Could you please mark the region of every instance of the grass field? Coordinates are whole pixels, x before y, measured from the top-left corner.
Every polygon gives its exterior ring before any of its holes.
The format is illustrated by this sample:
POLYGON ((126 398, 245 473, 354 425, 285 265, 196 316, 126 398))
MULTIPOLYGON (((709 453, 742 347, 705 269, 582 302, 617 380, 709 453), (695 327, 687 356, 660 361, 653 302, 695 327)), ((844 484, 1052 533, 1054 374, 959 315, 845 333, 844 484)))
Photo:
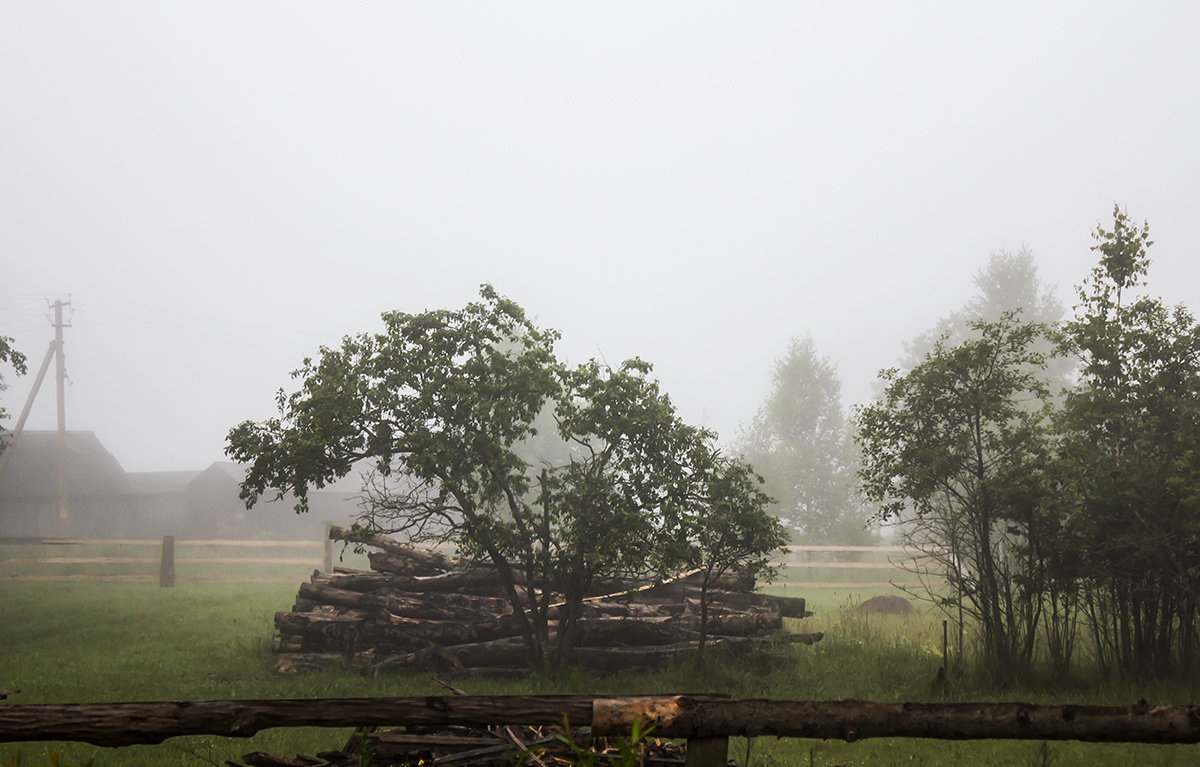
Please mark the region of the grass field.
MULTIPOLYGON (((0 688, 23 690, 6 703, 74 702, 140 700, 442 694, 424 675, 325 673, 282 677, 271 672, 270 638, 274 611, 290 607, 297 583, 228 584, 184 583, 168 590, 141 583, 0 583, 0 688)), ((814 647, 800 646, 750 664, 715 665, 700 676, 691 667, 595 679, 577 675, 516 681, 458 679, 455 684, 479 694, 576 692, 607 693, 720 692, 736 696, 807 699, 942 700, 932 685, 940 659, 941 623, 925 611, 904 618, 863 616, 846 609, 879 589, 812 589, 806 595, 817 615, 792 628, 826 631, 826 639, 814 647)), ((1200 765, 1200 747, 1018 742, 961 743, 917 740, 870 740, 851 743, 758 738, 751 745, 751 765, 1068 765, 1200 765)), ((348 731, 276 728, 249 739, 206 737, 176 738, 158 746, 102 749, 79 744, 0 744, 0 765, 50 765, 54 756, 63 765, 217 765, 256 749, 292 755, 340 747, 348 731)), ((996 690, 980 679, 957 680, 948 700, 1018 700, 1123 704, 1143 697, 1156 704, 1186 703, 1198 699, 1196 683, 1174 679, 1148 688, 1077 680, 1065 686, 996 690)), ((743 764, 746 744, 735 740, 730 755, 743 764)))

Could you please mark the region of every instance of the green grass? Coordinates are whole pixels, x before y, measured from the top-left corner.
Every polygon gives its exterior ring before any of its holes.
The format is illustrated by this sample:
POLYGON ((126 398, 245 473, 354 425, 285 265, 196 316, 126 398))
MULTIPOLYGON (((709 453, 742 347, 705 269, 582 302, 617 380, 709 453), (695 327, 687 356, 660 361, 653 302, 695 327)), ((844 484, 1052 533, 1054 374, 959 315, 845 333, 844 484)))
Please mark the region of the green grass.
MULTIPOLYGON (((0 583, 0 687, 23 690, 5 703, 442 694, 426 675, 385 674, 368 676, 338 672, 291 676, 273 674, 269 646, 274 611, 290 608, 297 584, 182 584, 170 590, 147 584, 107 583, 0 583)), ((847 608, 879 590, 827 589, 805 593, 816 615, 790 628, 825 631, 826 639, 817 645, 791 647, 776 657, 711 666, 703 675, 689 668, 598 678, 575 675, 519 681, 460 679, 455 684, 477 694, 576 692, 613 693, 719 692, 736 696, 808 699, 855 698, 878 700, 1012 700, 1121 704, 1144 698, 1156 704, 1186 703, 1198 699, 1196 682, 1179 678, 1147 687, 1076 679, 1067 685, 1031 684, 1019 689, 995 689, 979 679, 959 680, 945 699, 932 685, 941 659, 939 618, 926 610, 907 617, 861 616, 847 608)), ((1200 763, 1200 747, 1016 742, 956 742, 916 740, 867 740, 852 744, 759 738, 751 745, 752 765, 825 765, 1068 765, 1179 765, 1200 763)), ((215 737, 174 738, 159 746, 102 749, 80 744, 0 745, 0 766, 14 762, 19 748, 24 765, 48 765, 53 748, 63 765, 189 765, 218 764, 256 750, 293 755, 341 747, 348 730, 272 729, 247 740, 215 737)), ((746 743, 734 740, 730 754, 741 761, 746 743)))

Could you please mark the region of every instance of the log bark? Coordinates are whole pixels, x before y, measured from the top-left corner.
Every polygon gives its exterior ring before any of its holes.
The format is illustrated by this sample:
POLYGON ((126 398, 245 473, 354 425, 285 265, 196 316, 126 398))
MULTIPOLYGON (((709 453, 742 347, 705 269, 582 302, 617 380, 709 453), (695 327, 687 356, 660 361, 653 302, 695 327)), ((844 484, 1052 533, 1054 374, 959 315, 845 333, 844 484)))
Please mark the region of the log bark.
POLYGON ((275 634, 272 639, 271 649, 273 654, 299 653, 316 651, 315 648, 306 645, 304 637, 295 635, 275 634))
POLYGON ((315 634, 327 636, 332 635, 342 636, 348 633, 351 634, 361 628, 368 615, 361 611, 351 610, 336 612, 327 607, 316 611, 299 613, 293 612, 276 612, 274 620, 276 629, 283 633, 305 635, 315 634))
MULTIPOLYGON (((318 604, 358 609, 379 613, 385 613, 402 617, 436 620, 474 620, 480 615, 479 610, 452 604, 462 599, 449 597, 437 599, 438 604, 414 594, 395 595, 367 594, 343 590, 311 583, 301 583, 298 594, 300 598, 318 604)), ((492 602, 485 603, 490 606, 492 602)))
POLYGON ((657 696, 614 698, 580 695, 545 696, 450 696, 289 700, 201 701, 20 705, 0 705, 0 742, 81 741, 107 747, 159 743, 167 738, 184 735, 250 736, 266 728, 310 726, 325 727, 418 725, 545 725, 590 722, 594 736, 627 735, 635 718, 656 726, 655 736, 691 738, 768 735, 852 741, 876 737, 909 737, 957 740, 992 739, 1075 740, 1097 742, 1200 743, 1200 706, 1151 707, 1144 702, 1130 706, 1060 706, 1019 703, 883 703, 851 700, 823 701, 726 700, 697 696, 657 696))
POLYGON ((518 636, 519 631, 515 616, 505 615, 490 618, 480 615, 470 622, 416 619, 392 615, 387 617, 387 624, 375 624, 368 627, 365 633, 366 637, 377 637, 383 641, 403 641, 407 639, 417 640, 418 644, 432 642, 439 645, 458 645, 484 642, 518 636))
MULTIPOLYGON (((726 614, 709 615, 707 629, 708 635, 739 636, 759 636, 782 628, 782 617, 777 613, 730 613, 726 614)), ((675 622, 679 627, 697 633, 700 627, 699 617, 689 616, 675 622)))
MULTIPOLYGON (((581 618, 600 618, 604 617, 619 618, 638 618, 649 619, 667 617, 680 614, 683 610, 683 606, 666 602, 658 603, 639 603, 635 602, 623 603, 612 601, 585 601, 582 605, 581 618)), ((552 619, 558 619, 564 614, 565 608, 560 605, 549 607, 548 616, 552 619)))
POLYGON ((811 615, 806 608, 806 600, 801 597, 790 597, 758 593, 725 592, 720 594, 718 601, 723 604, 736 607, 743 601, 750 607, 763 607, 778 611, 782 617, 801 619, 811 615))
POLYGON ((438 574, 441 570, 416 560, 389 552, 377 552, 373 551, 368 553, 368 561, 372 570, 381 573, 396 574, 414 576, 424 575, 425 576, 438 574))
MULTIPOLYGON (((803 618, 811 615, 806 608, 806 600, 801 597, 789 597, 752 592, 730 591, 714 591, 708 596, 712 604, 742 610, 756 608, 768 610, 779 613, 782 617, 795 618, 803 618)), ((648 591, 644 598, 662 603, 679 602, 684 599, 699 601, 701 594, 701 588, 689 585, 665 584, 648 591)))
POLYGON ((427 575, 411 575, 383 569, 392 566, 386 555, 373 552, 368 555, 373 569, 390 573, 390 586, 398 590, 418 592, 448 592, 470 594, 493 597, 501 597, 502 589, 494 567, 479 567, 468 570, 458 570, 427 575))
POLYGON ((580 619, 576 625, 576 640, 579 647, 601 647, 617 645, 666 645, 692 638, 670 623, 668 618, 641 619, 600 617, 580 619))
POLYGON ((335 611, 331 608, 319 608, 305 613, 279 612, 275 614, 275 627, 281 634, 309 638, 324 638, 334 643, 343 642, 348 646, 360 642, 370 646, 380 643, 409 645, 409 650, 424 646, 430 642, 443 645, 454 645, 488 641, 517 636, 516 620, 510 614, 488 619, 480 615, 470 622, 420 619, 388 615, 369 620, 370 614, 357 610, 335 611))
POLYGON ((1037 705, 1024 703, 884 703, 853 700, 831 701, 706 700, 679 695, 673 698, 639 699, 626 703, 614 698, 597 698, 591 727, 594 735, 614 735, 629 732, 635 718, 656 726, 656 737, 780 736, 852 741, 880 737, 904 737, 955 740, 998 739, 1066 740, 1095 742, 1200 743, 1200 706, 1151 707, 1144 702, 1130 706, 1037 705))
POLYGON ((331 575, 315 573, 311 579, 312 583, 328 586, 334 588, 364 593, 372 593, 394 587, 396 582, 392 575, 383 572, 363 571, 335 572, 331 575))
POLYGON ((167 738, 184 735, 210 735, 249 737, 267 728, 312 726, 319 727, 384 726, 406 724, 487 726, 494 725, 560 725, 565 717, 575 723, 590 722, 593 696, 579 695, 515 696, 440 696, 418 697, 186 701, 74 704, 6 705, 0 708, 0 742, 49 741, 80 741, 102 746, 119 746, 160 743, 167 738))
POLYGON ((337 526, 332 526, 329 533, 330 539, 353 543, 360 543, 374 547, 386 552, 413 560, 440 571, 451 570, 463 566, 463 561, 432 550, 413 547, 383 536, 372 535, 337 526))
POLYGON ((434 666, 460 672, 479 667, 504 668, 519 668, 528 665, 528 652, 521 638, 512 637, 489 641, 448 646, 431 646, 418 651, 394 655, 378 660, 375 664, 376 668, 397 667, 427 667, 434 666))

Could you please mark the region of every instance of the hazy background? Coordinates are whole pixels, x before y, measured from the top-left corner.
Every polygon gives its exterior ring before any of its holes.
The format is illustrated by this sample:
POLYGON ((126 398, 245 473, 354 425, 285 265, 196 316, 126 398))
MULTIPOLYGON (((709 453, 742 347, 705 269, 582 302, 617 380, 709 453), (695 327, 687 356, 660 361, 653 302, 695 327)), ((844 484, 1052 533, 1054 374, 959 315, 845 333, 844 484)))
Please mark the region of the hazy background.
MULTIPOLYGON (((991 251, 1030 245, 1046 282, 1057 283, 1066 305, 1093 262, 1089 234, 1118 201, 1153 228, 1151 291, 1200 310, 1200 266, 1194 241, 1200 202, 1200 3, 1001 3, 989 12, 967 3, 723 4, 461 4, 18 2, 0 2, 0 331, 29 356, 31 371, 0 396, 15 421, 50 338, 46 300, 72 298, 71 327, 66 331, 68 428, 94 431, 128 471, 200 468, 221 457, 225 433, 235 422, 272 416, 274 393, 304 356, 348 333, 375 330, 380 311, 462 306, 486 280, 564 336, 560 349, 571 361, 639 355, 651 361, 685 416, 732 439, 767 394, 771 365, 791 336, 810 331, 818 348, 838 361, 849 401, 866 399, 877 369, 894 363, 903 343, 963 302, 991 251)), ((26 428, 55 428, 52 375, 26 428)))

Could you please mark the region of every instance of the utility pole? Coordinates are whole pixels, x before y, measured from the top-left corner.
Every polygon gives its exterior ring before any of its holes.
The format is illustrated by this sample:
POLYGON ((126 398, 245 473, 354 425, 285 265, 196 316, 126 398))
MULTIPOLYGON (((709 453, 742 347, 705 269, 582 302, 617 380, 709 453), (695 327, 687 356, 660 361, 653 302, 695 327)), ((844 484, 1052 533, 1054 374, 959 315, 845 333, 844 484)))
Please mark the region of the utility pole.
POLYGON ((51 341, 24 406, 16 424, 9 444, 0 454, 0 477, 5 468, 21 435, 37 394, 47 373, 52 358, 56 360, 57 394, 57 457, 56 466, 59 518, 66 521, 69 511, 66 476, 65 378, 66 380, 63 328, 71 326, 62 321, 62 308, 70 305, 70 301, 57 300, 53 305, 54 310, 53 323, 56 331, 55 340, 51 341))
POLYGON ((68 519, 67 467, 65 404, 65 383, 66 379, 62 311, 64 305, 69 305, 70 301, 64 302, 60 299, 54 302, 54 316, 56 359, 57 407, 57 429, 58 459, 57 463, 58 485, 58 500, 59 518, 64 521, 68 519))
POLYGON ((44 380, 50 364, 56 353, 56 344, 53 340, 49 345, 46 354, 35 378, 32 388, 14 428, 9 444, 6 449, 0 451, 0 477, 3 476, 4 469, 13 451, 13 446, 20 437, 33 405, 36 395, 44 380))

